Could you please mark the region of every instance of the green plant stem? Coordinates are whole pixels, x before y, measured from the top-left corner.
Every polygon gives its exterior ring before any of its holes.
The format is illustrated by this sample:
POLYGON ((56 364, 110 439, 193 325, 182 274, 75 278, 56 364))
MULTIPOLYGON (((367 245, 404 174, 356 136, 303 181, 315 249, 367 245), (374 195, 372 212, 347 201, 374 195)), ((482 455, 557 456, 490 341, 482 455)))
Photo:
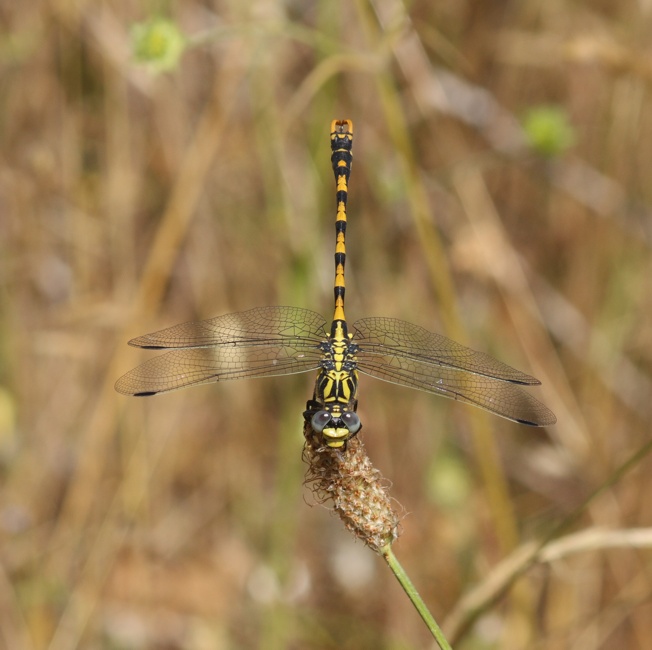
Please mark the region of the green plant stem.
POLYGON ((452 650, 440 627, 430 612, 405 571, 398 561, 391 548, 391 544, 387 544, 380 549, 380 551, 385 560, 430 631, 441 649, 442 650, 452 650))

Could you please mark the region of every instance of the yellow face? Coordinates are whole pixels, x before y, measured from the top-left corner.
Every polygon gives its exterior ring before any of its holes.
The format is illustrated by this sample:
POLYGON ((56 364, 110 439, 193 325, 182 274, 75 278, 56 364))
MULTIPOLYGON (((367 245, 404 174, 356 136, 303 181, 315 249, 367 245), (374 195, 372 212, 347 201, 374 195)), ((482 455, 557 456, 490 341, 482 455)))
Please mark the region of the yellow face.
POLYGON ((325 428, 321 433, 323 437, 323 443, 330 448, 337 449, 342 448, 351 435, 348 429, 344 428, 325 428))

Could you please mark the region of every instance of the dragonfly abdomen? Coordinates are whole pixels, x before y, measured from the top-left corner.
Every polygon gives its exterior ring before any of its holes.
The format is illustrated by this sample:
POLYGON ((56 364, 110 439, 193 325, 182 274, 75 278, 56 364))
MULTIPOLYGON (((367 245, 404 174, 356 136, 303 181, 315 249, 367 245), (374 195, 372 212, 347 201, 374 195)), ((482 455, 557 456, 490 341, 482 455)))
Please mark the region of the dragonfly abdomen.
POLYGON ((352 122, 348 120, 334 120, 331 125, 331 147, 332 151, 331 160, 337 188, 336 194, 337 206, 336 229, 335 270, 334 295, 335 305, 333 321, 345 321, 344 307, 345 289, 345 271, 346 253, 345 240, 347 219, 346 210, 348 194, 348 182, 350 174, 352 161, 352 122))

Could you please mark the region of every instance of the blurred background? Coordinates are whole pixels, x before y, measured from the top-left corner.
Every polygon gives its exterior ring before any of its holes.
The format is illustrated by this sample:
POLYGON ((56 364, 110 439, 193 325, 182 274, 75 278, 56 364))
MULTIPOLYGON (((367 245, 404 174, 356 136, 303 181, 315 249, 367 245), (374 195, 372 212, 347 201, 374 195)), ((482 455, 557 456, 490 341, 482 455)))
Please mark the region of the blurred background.
POLYGON ((50 0, 2 3, 2 107, 0 191, 0 647, 11 650, 130 649, 409 649, 435 646, 381 558, 352 538, 303 485, 302 410, 312 391, 312 374, 216 384, 145 399, 121 397, 112 390, 116 378, 153 354, 126 346, 128 338, 182 322, 265 305, 297 305, 331 316, 335 203, 329 144, 330 120, 351 118, 356 128, 347 249, 347 317, 396 316, 484 351, 543 380, 532 392, 556 413, 559 424, 546 430, 521 426, 463 405, 363 377, 359 409, 367 451, 405 514, 395 552, 457 649, 649 648, 652 635, 651 515, 652 463, 649 457, 652 359, 651 289, 652 170, 652 7, 649 2, 428 2, 424 0, 97 2, 50 0))

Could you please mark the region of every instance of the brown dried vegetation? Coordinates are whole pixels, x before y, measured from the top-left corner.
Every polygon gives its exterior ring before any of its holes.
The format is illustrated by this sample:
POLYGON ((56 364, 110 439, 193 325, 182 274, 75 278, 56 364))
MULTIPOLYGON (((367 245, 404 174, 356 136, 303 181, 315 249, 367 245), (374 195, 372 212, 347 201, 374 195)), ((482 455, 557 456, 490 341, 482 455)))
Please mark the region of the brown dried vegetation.
POLYGON ((309 502, 303 483, 301 414, 313 377, 288 377, 213 385, 149 399, 128 399, 114 394, 113 381, 145 357, 125 344, 128 338, 175 323, 263 305, 284 303, 331 313, 334 199, 327 130, 332 118, 352 118, 356 129, 347 248, 347 315, 401 317, 483 350, 543 380, 535 393, 557 413, 557 427, 534 431, 454 403, 379 382, 361 381, 359 411, 368 454, 392 483, 391 494, 409 511, 394 549, 457 648, 546 649, 648 648, 652 634, 649 526, 652 519, 652 461, 645 455, 622 475, 616 469, 649 440, 652 409, 652 240, 650 7, 645 3, 568 3, 365 0, 300 3, 271 0, 168 3, 173 21, 190 37, 210 30, 170 73, 154 76, 130 60, 129 26, 161 10, 160 3, 43 1, 3 3, 0 234, 0 648, 7 650, 269 648, 424 648, 429 636, 379 559, 345 533, 340 522, 309 502), (544 159, 528 148, 518 120, 530 107, 556 103, 575 127, 575 145, 559 157, 544 159), (531 545, 573 514, 558 546, 534 556, 531 545), (611 480, 611 484, 577 513, 587 495, 611 480))

